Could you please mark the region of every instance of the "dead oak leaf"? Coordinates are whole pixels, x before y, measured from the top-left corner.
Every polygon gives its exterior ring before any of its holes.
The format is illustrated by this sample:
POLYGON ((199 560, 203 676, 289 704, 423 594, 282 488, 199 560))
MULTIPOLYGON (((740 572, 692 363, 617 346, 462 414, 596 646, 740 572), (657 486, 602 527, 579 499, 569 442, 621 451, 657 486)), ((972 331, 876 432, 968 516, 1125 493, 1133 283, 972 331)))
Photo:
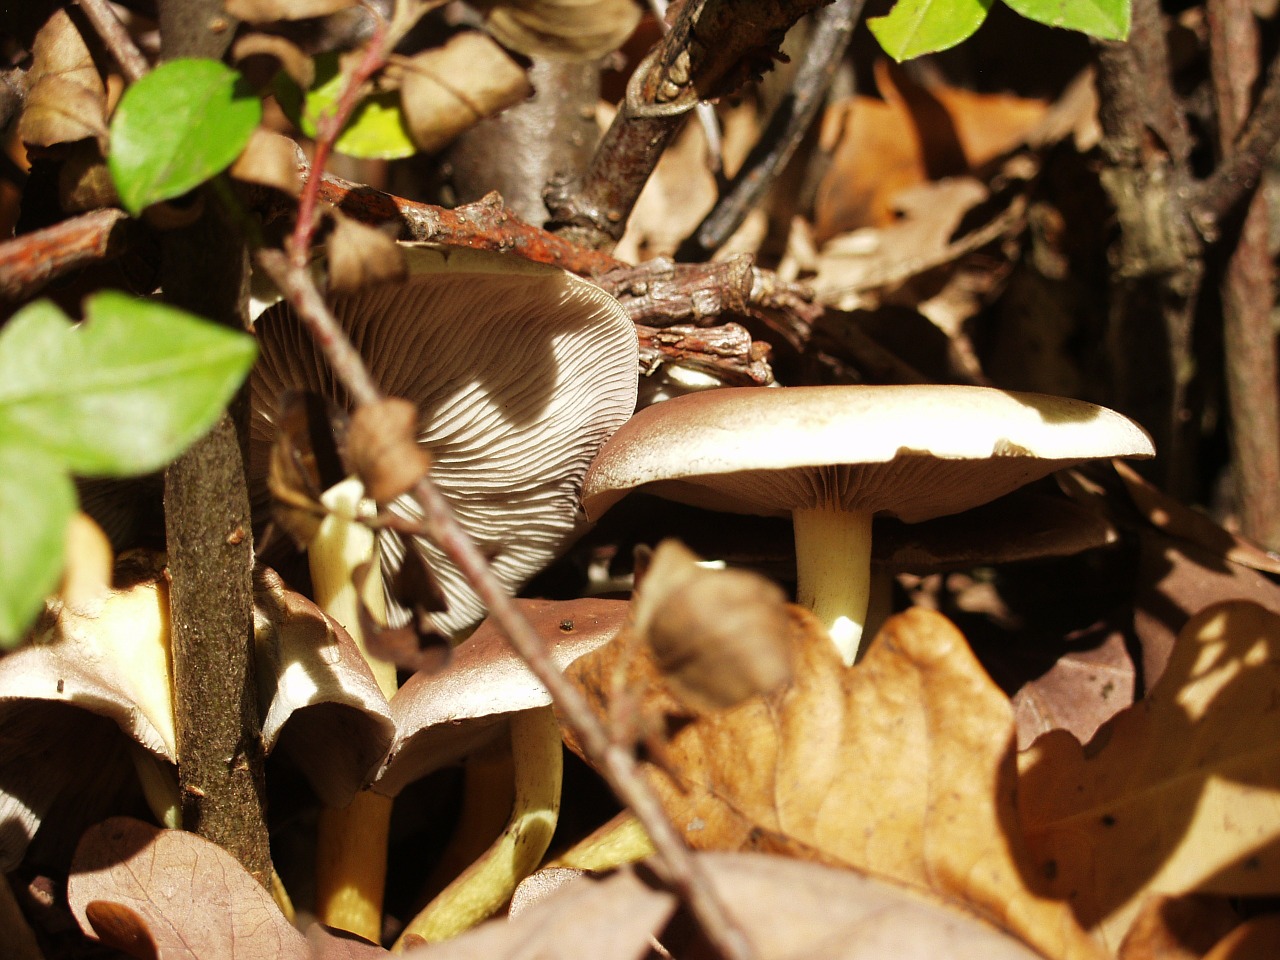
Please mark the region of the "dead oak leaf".
MULTIPOLYGON (((858 667, 845 670, 827 636, 808 613, 791 608, 794 681, 781 692, 717 714, 698 717, 673 733, 662 758, 667 773, 649 772, 670 816, 692 846, 705 849, 743 849, 762 834, 788 837, 822 858, 893 879, 966 904, 1053 958, 1094 958, 1101 949, 1079 928, 1066 905, 1039 897, 1027 884, 1015 806, 1014 725, 1009 701, 984 673, 961 634, 941 615, 916 609, 889 620, 858 667)), ((579 661, 570 671, 602 715, 617 671, 622 669, 625 690, 654 689, 652 666, 633 649, 628 663, 616 664, 628 644, 616 642, 579 661)), ((668 710, 669 697, 659 691, 650 695, 649 708, 668 710)))
POLYGON ((1209 607, 1191 619, 1179 637, 1165 672, 1146 698, 1108 722, 1086 749, 1064 732, 1047 734, 1023 755, 1018 790, 1019 809, 1030 849, 1053 892, 1069 901, 1081 924, 1117 944, 1148 895, 1194 892, 1241 895, 1280 893, 1280 644, 1280 616, 1250 602, 1232 601, 1209 607))
POLYGON ((37 34, 33 48, 33 63, 28 75, 29 90, 26 105, 18 124, 18 138, 27 144, 44 147, 96 137, 105 153, 107 100, 105 87, 86 44, 66 11, 58 10, 37 34))

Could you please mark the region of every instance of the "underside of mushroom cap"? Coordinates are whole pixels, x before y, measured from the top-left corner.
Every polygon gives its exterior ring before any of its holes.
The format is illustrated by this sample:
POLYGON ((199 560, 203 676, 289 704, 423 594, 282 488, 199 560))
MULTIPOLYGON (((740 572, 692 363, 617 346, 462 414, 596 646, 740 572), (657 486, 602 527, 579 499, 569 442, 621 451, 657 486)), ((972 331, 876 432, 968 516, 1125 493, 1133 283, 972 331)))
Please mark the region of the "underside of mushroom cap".
POLYGON ((1057 470, 1099 457, 1148 457, 1155 454, 1150 439, 1138 425, 1111 410, 1071 399, 966 386, 858 386, 771 388, 729 388, 673 399, 640 412, 614 435, 593 464, 583 485, 584 508, 593 519, 635 487, 692 505, 731 512, 783 516, 799 509, 829 507, 887 514, 911 522, 954 513, 985 503, 1057 470))
MULTIPOLYGON (((330 305, 384 393, 409 399, 420 410, 419 441, 432 452, 431 475, 504 584, 513 590, 555 558, 581 530, 583 520, 578 504, 581 480, 595 452, 634 410, 639 352, 633 325, 612 296, 567 272, 496 254, 406 246, 410 275, 402 281, 371 286, 353 295, 330 297, 330 305)), ((251 490, 258 517, 266 518, 269 499, 265 476, 279 398, 285 390, 312 391, 350 408, 349 401, 291 309, 277 304, 256 321, 262 355, 251 378, 251 490)), ((432 617, 435 628, 452 635, 482 618, 483 606, 460 573, 430 541, 415 540, 442 588, 450 609, 432 617)), ((393 544, 382 556, 388 582, 404 556, 393 544)), ((415 505, 405 496, 393 508, 413 516, 415 505)))

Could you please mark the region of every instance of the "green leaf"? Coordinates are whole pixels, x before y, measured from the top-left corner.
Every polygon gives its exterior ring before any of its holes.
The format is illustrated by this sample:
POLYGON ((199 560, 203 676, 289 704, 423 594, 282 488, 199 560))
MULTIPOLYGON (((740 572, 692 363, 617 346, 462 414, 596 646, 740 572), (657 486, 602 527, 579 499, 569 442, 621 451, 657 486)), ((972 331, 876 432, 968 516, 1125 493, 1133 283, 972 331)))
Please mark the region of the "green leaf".
POLYGON ((76 494, 69 476, 54 458, 41 452, 10 444, 0 437, 0 531, 0 627, 0 647, 12 647, 20 638, 37 614, 44 598, 56 588, 63 564, 66 525, 76 507, 76 494))
MULTIPOLYGON (((334 145, 336 151, 352 157, 368 159, 396 159, 411 156, 417 151, 401 111, 399 90, 390 90, 369 95, 357 106, 334 145)), ((304 102, 299 88, 283 72, 278 76, 275 87, 277 98, 285 112, 308 137, 317 137, 320 118, 334 113, 346 84, 346 78, 340 71, 338 54, 326 53, 315 57, 315 81, 304 102)))
POLYGON ((262 104, 238 72, 217 61, 206 59, 176 59, 160 65, 125 90, 111 124, 108 164, 123 206, 135 215, 150 204, 180 196, 229 167, 244 149, 261 118, 262 104))
POLYGON ((216 326, 173 307, 107 290, 86 301, 86 322, 75 327, 54 304, 42 300, 23 309, 0 332, 0 442, 19 438, 23 445, 38 448, 57 458, 74 472, 86 475, 124 475, 147 472, 163 466, 210 428, 251 367, 257 349, 251 337, 216 326))
POLYGON ((993 0, 899 0, 887 16, 868 19, 868 26, 885 51, 899 62, 952 47, 971 36, 985 20, 993 0))
POLYGON ((1117 40, 1127 39, 1130 25, 1131 0, 1006 0, 1007 5, 1026 18, 1051 26, 1075 30, 1100 39, 1117 40))

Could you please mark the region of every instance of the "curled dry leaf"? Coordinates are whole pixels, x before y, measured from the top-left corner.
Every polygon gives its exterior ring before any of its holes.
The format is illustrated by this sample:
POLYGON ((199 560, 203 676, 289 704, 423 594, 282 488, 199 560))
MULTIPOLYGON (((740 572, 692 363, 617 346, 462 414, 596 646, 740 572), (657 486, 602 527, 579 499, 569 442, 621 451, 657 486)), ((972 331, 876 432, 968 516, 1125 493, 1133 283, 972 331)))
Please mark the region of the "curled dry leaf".
POLYGON ((1146 900, 1119 948, 1118 960, 1200 960, 1216 943, 1239 923, 1239 916, 1224 898, 1198 895, 1175 897, 1156 895, 1146 900))
POLYGON ((696 555, 675 540, 664 540, 655 550, 634 603, 634 635, 651 648, 658 667, 677 699, 692 709, 704 711, 732 707, 748 698, 772 692, 790 680, 789 629, 785 595, 777 585, 757 574, 742 570, 710 570, 698 566, 696 555))
MULTIPOLYGON (((154 946, 154 960, 225 957, 309 960, 310 952, 305 938, 287 922, 268 893, 232 856, 213 843, 183 830, 163 830, 129 818, 116 816, 88 830, 82 838, 73 861, 67 894, 72 911, 85 934, 130 939, 142 946, 154 946)), ((125 943, 117 941, 113 945, 125 949, 125 943)))
POLYGON ((226 12, 240 20, 252 23, 260 23, 281 20, 293 20, 325 16, 355 5, 358 0, 226 0, 225 4, 226 12))
MULTIPOLYGON (((751 854, 702 853, 698 858, 727 911, 741 926, 760 960, 819 956, 831 960, 935 960, 1034 960, 1036 953, 969 914, 894 885, 850 871, 780 857, 751 854)), ((533 956, 566 960, 600 956, 617 958, 649 956, 650 937, 657 936, 670 954, 688 960, 709 960, 712 955, 687 924, 667 924, 677 905, 674 895, 661 889, 649 869, 628 867, 604 879, 586 877, 573 881, 507 922, 493 922, 452 943, 432 947, 432 960, 468 960, 481 957, 504 960, 533 956)))
POLYGON ((533 93, 525 70, 488 37, 477 31, 468 31, 456 35, 442 46, 425 51, 403 62, 401 76, 401 100, 406 123, 416 145, 423 151, 437 151, 476 122, 521 102, 533 93))
POLYGON ((107 111, 106 90, 86 44, 65 10, 58 10, 37 33, 33 48, 33 63, 28 75, 29 90, 25 108, 18 122, 18 138, 29 145, 46 146, 95 137, 104 152, 107 135, 106 115, 107 111))
MULTIPOLYGON (((739 849, 762 833, 789 840, 823 858, 862 869, 962 902, 1052 957, 1097 958, 1101 953, 1064 904, 1039 897, 1028 881, 1030 863, 1018 837, 1014 793, 1013 721, 1008 700, 986 675, 957 630, 941 615, 916 609, 890 619, 856 668, 845 669, 825 632, 810 614, 792 607, 793 681, 772 697, 750 701, 732 710, 698 717, 671 736, 662 771, 650 770, 651 778, 675 824, 695 848, 739 849)), ((639 656, 620 668, 611 645, 579 661, 569 670, 602 716, 615 669, 623 669, 627 688, 642 689, 644 672, 654 669, 639 656)))
POLYGON ((367 285, 401 280, 406 276, 407 270, 402 248, 386 233, 379 229, 357 221, 334 208, 330 212, 334 219, 334 228, 327 242, 330 289, 335 293, 351 293, 367 285))
POLYGON ((1203 960, 1269 960, 1280 954, 1280 916, 1271 914, 1250 920, 1235 929, 1205 954, 1203 960))
POLYGON ((273 188, 296 197, 301 193, 302 184, 297 162, 297 145, 290 138, 270 132, 259 126, 253 133, 244 151, 229 169, 229 174, 239 180, 273 188))
POLYGON ((635 29, 641 17, 640 6, 632 0, 485 0, 479 5, 486 8, 486 27, 503 45, 524 55, 573 60, 594 60, 619 48, 635 29))
POLYGON ((1280 616, 1250 602, 1233 601, 1212 606, 1192 618, 1178 639, 1165 672, 1145 699, 1107 723, 1086 751, 1066 732, 1049 733, 1022 756, 1017 803, 1037 870, 1053 893, 1067 900, 1084 927, 1101 931, 1111 944, 1119 943, 1146 895, 1199 892, 1244 895, 1280 893, 1280 820, 1276 819, 1280 779, 1280 616))
POLYGON ((251 71, 255 65, 251 62, 256 58, 268 60, 268 76, 273 76, 277 69, 283 70, 302 90, 309 90, 315 78, 315 62, 297 46, 287 39, 278 35, 263 33, 249 33, 237 38, 231 49, 231 60, 243 71, 251 71))
POLYGON ((364 484, 366 493, 380 505, 410 491, 427 471, 431 461, 430 454, 417 443, 419 415, 416 406, 402 398, 388 398, 359 408, 352 414, 347 435, 347 455, 354 470, 364 484))
POLYGON ((340 454, 340 435, 345 435, 347 419, 345 414, 317 394, 307 391, 284 391, 274 423, 274 432, 267 459, 266 483, 271 497, 271 511, 274 522, 291 536, 300 549, 312 541, 328 510, 319 500, 322 492, 341 481, 347 473, 340 454))

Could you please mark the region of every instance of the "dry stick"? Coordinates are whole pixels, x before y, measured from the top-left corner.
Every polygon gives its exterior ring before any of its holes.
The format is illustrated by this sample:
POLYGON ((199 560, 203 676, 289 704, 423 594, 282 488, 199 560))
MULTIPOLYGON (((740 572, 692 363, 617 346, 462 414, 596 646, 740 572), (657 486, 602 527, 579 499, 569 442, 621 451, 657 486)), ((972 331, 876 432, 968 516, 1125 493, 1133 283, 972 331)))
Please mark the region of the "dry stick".
POLYGON ((719 249, 740 226, 750 211, 756 207, 789 161, 816 117, 832 78, 847 49, 865 0, 836 0, 815 14, 813 32, 789 93, 774 111, 757 143, 711 211, 706 216, 679 254, 682 260, 703 260, 719 249))
POLYGON ((724 95, 766 64, 785 33, 800 17, 823 4, 823 0, 687 0, 673 26, 634 73, 621 107, 598 147, 590 167, 580 183, 563 183, 548 191, 547 202, 559 231, 582 246, 610 248, 621 236, 634 204, 659 158, 698 101, 724 95))
POLYGON ((1158 481, 1173 495, 1190 500, 1196 488, 1198 421, 1192 407, 1191 379, 1194 375, 1192 328, 1203 276, 1203 247, 1187 216, 1184 199, 1191 185, 1187 131, 1172 90, 1163 20, 1158 0, 1133 0, 1133 27, 1129 43, 1097 43, 1099 110, 1103 164, 1099 177, 1113 204, 1119 229, 1113 251, 1107 341, 1114 405, 1143 424, 1151 433, 1162 455, 1154 463, 1158 481), (1161 349, 1152 350, 1153 334, 1161 349))
MULTIPOLYGON (((1269 224, 1268 201, 1262 191, 1254 191, 1245 211, 1221 281, 1225 366, 1237 502, 1243 532, 1270 550, 1280 549, 1280 397, 1277 393, 1278 371, 1275 331, 1271 322, 1273 268, 1268 246, 1269 224)), ((1213 86, 1216 98, 1220 138, 1228 164, 1233 157, 1232 149, 1249 114, 1251 90, 1259 71, 1259 33, 1247 0, 1211 0, 1207 6, 1213 86)))
POLYGON ((123 254, 127 248, 126 238, 133 225, 125 212, 117 209, 103 209, 90 212, 0 243, 0 298, 17 301, 32 297, 52 280, 80 268, 113 259, 123 254))
POLYGON ((79 5, 105 45, 120 67, 124 76, 130 83, 135 82, 149 71, 150 66, 106 0, 78 0, 79 5))
MULTIPOLYGON (((744 934, 719 901, 706 876, 666 817, 656 796, 641 777, 635 756, 611 740, 581 695, 552 663, 540 639, 490 572, 486 561, 456 520, 450 507, 427 476, 413 490, 423 512, 423 530, 458 566, 504 634, 552 696, 563 717, 586 753, 621 800, 634 812, 655 844, 664 880, 688 902, 708 936, 726 958, 744 960, 755 955, 744 934)), ((322 299, 306 269, 294 266, 279 250, 260 250, 256 260, 282 292, 325 355, 334 375, 344 384, 356 406, 379 402, 383 395, 322 299)))
POLYGON ((1280 138, 1280 58, 1274 58, 1269 68, 1265 88, 1233 148, 1211 175, 1195 191, 1195 201, 1191 211, 1192 220, 1206 241, 1213 242, 1217 239, 1221 223, 1257 185, 1269 156, 1280 138))

